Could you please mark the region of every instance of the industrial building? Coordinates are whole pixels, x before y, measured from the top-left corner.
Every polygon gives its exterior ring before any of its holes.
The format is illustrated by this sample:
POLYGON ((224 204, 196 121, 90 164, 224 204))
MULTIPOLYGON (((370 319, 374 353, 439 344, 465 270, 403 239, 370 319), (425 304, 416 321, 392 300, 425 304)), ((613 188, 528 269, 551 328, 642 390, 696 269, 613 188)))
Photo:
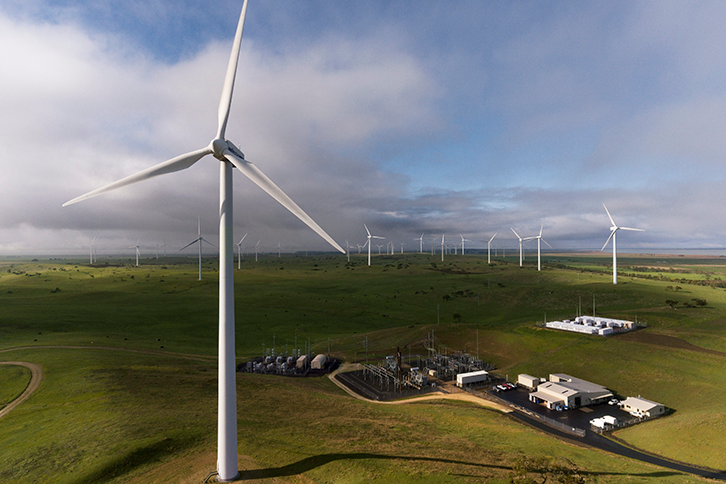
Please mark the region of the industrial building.
POLYGON ((603 336, 611 335, 615 333, 631 331, 635 328, 635 323, 631 321, 622 320, 590 316, 580 316, 572 320, 546 322, 545 327, 552 329, 556 329, 586 334, 591 334, 603 336))
POLYGON ((544 382, 539 384, 534 392, 530 393, 529 400, 536 403, 540 403, 546 405, 550 409, 571 409, 605 402, 614 395, 606 388, 600 385, 593 383, 565 374, 551 374, 548 382, 544 382))
POLYGON ((628 412, 632 415, 640 417, 646 416, 651 417, 659 416, 665 414, 665 406, 656 402, 650 401, 639 396, 637 397, 628 397, 624 400, 620 402, 621 409, 628 412))

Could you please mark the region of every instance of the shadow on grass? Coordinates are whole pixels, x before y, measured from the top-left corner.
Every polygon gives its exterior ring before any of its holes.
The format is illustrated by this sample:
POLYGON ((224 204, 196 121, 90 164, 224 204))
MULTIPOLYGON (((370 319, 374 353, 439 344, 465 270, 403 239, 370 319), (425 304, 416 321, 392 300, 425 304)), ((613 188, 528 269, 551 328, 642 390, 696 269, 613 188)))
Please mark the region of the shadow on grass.
POLYGON ((294 463, 279 467, 273 468, 242 471, 241 470, 239 480, 263 479, 265 478, 284 477, 301 474, 334 461, 343 460, 358 460, 369 459, 415 461, 445 463, 506 470, 511 470, 511 467, 489 464, 485 464, 447 459, 439 458, 408 456, 402 456, 367 453, 333 453, 331 454, 324 454, 308 457, 294 463))
POLYGON ((165 438, 162 440, 142 447, 117 457, 102 467, 92 471, 75 481, 75 484, 100 483, 107 482, 126 474, 135 469, 149 463, 160 462, 164 459, 186 449, 198 444, 197 440, 193 438, 165 438))
MULTIPOLYGON (((505 471, 511 471, 512 467, 508 466, 470 462, 449 459, 426 457, 402 456, 367 453, 331 453, 312 456, 284 466, 272 468, 241 471, 238 480, 242 481, 247 480, 286 477, 298 475, 335 461, 371 459, 431 462, 471 466, 480 468, 497 469, 505 471)), ((594 476, 613 476, 618 475, 638 477, 649 477, 656 478, 680 475, 680 472, 668 471, 662 471, 643 473, 598 472, 580 471, 580 474, 594 476)), ((479 477, 466 474, 451 474, 469 477, 479 477)))

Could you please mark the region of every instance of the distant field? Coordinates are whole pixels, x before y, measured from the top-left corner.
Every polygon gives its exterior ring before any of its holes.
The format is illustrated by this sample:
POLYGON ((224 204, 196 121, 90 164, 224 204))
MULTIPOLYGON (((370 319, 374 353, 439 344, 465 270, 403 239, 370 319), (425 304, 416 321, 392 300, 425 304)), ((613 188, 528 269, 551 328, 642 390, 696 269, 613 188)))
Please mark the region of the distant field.
MULTIPOLYGON (((368 359, 382 358, 400 347, 403 354, 425 354, 422 343, 429 332, 450 351, 465 350, 495 364, 502 375, 568 373, 605 385, 624 396, 640 394, 676 410, 673 415, 617 433, 637 447, 676 459, 715 468, 726 468, 725 403, 721 397, 726 379, 726 292, 717 285, 726 272, 719 258, 619 257, 620 284, 614 287, 608 258, 579 255, 548 256, 540 273, 529 256, 524 268, 501 259, 488 266, 485 255, 446 258, 412 254, 375 257, 371 268, 361 256, 338 256, 245 258, 236 278, 237 354, 241 361, 275 345, 279 353, 310 342, 314 349, 352 361, 368 359), (648 326, 634 337, 588 337, 538 328, 534 323, 592 313, 594 299, 597 315, 638 320, 648 326), (693 298, 708 301, 704 307, 684 307, 693 298)), ((36 394, 0 421, 0 482, 36 481, 52 477, 54 482, 154 482, 164 476, 172 482, 199 482, 215 465, 216 426, 217 271, 214 259, 204 262, 204 281, 198 281, 195 261, 173 258, 143 261, 140 268, 110 261, 90 267, 85 261, 0 261, 0 359, 41 363, 46 377, 36 394), (86 349, 50 348, 54 346, 82 346, 86 349)), ((240 461, 250 479, 276 479, 293 482, 301 473, 314 482, 505 482, 521 456, 549 455, 570 461, 596 482, 696 482, 700 480, 559 442, 495 412, 465 404, 443 403, 383 406, 353 400, 327 380, 287 380, 274 377, 238 375, 240 461)), ((21 382, 23 377, 6 373, 0 365, 0 381, 21 382)))

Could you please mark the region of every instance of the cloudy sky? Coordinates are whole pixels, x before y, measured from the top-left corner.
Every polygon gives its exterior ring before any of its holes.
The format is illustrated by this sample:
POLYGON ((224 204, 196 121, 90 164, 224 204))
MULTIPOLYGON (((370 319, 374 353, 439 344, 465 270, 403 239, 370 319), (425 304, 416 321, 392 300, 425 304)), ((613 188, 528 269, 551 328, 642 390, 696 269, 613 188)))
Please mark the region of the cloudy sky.
MULTIPOLYGON (((620 249, 726 247, 726 39, 724 2, 651 2, 349 1, 250 1, 227 137, 341 244, 364 243, 366 223, 373 233, 413 249, 420 234, 471 239, 468 245, 483 247, 496 231, 495 245, 516 246, 512 226, 523 236, 535 235, 544 223, 544 238, 556 249, 600 249, 610 233, 604 202, 619 225, 647 230, 624 233, 618 240, 620 249)), ((177 155, 206 146, 215 135, 219 98, 241 1, 5 0, 0 6, 0 254, 83 254, 95 236, 99 255, 126 252, 137 242, 147 254, 165 242, 172 254, 196 237, 198 216, 206 238, 217 243, 219 161, 208 156, 186 171, 169 174, 61 209, 65 201, 177 155)), ((253 184, 235 172, 235 235, 272 250, 327 249, 326 243, 253 184)))

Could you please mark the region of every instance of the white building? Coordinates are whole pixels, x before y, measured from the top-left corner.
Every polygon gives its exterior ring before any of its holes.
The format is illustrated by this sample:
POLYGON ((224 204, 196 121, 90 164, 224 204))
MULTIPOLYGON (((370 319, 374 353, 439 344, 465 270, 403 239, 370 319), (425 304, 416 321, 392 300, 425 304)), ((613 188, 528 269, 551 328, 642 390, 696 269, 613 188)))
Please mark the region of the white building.
POLYGON ((656 402, 650 401, 639 396, 637 397, 628 397, 624 400, 620 402, 621 409, 628 412, 633 415, 652 417, 662 415, 665 413, 665 406, 656 402))
POLYGON ((519 374, 517 380, 517 384, 529 389, 532 390, 536 389, 540 382, 540 378, 525 374, 519 374))
POLYGON ((586 334, 592 334, 604 336, 619 332, 629 331, 635 328, 635 323, 631 321, 621 320, 608 318, 585 316, 579 316, 572 321, 571 320, 547 322, 545 325, 547 328, 556 329, 586 334))
POLYGON ((463 373, 457 374, 457 381, 456 385, 459 387, 488 380, 489 376, 488 372, 483 370, 473 372, 463 373))
POLYGON ((549 382, 540 383, 536 391, 530 393, 529 398, 532 402, 544 404, 548 409, 567 408, 572 409, 599 403, 603 403, 613 396, 611 392, 603 386, 564 374, 551 374, 549 382))

